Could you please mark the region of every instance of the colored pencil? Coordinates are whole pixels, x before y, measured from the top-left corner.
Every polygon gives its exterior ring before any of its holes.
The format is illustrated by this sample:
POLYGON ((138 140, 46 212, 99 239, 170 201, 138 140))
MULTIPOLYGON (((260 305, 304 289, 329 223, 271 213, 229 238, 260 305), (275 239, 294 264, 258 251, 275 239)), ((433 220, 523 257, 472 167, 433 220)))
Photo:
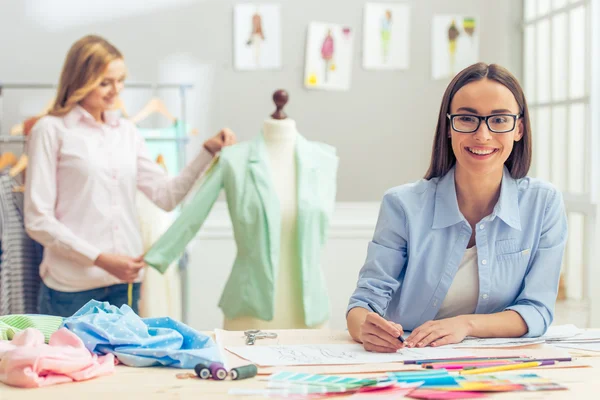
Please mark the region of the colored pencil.
POLYGON ((544 365, 551 365, 555 363, 555 361, 545 361, 541 362, 532 362, 516 363, 507 365, 497 366, 486 368, 476 368, 468 370, 463 370, 459 372, 462 375, 472 375, 477 374, 492 373, 512 370, 532 368, 544 365))
POLYGON ((476 367, 489 367, 499 365, 504 365, 516 363, 512 361, 501 361, 495 362, 489 361, 491 362, 469 363, 461 364, 463 363, 451 364, 442 364, 426 365, 425 368, 434 370, 439 369, 445 369, 452 370, 469 368, 476 367))
POLYGON ((435 359, 409 360, 405 361, 404 360, 404 364, 427 364, 441 362, 453 362, 470 361, 493 360, 505 360, 518 359, 529 358, 525 356, 506 356, 504 357, 465 357, 457 358, 435 359))

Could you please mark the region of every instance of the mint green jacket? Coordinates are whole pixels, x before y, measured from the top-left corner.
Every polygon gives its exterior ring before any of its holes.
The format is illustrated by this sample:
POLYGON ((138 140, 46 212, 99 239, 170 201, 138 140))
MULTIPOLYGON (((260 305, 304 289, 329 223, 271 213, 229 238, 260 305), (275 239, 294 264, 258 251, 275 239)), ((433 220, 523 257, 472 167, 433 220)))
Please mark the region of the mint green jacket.
MULTIPOLYGON (((172 225, 145 255, 145 262, 163 272, 174 260, 180 256, 201 227, 218 197, 224 187, 237 247, 237 255, 219 304, 226 317, 231 319, 243 316, 248 316, 268 321, 273 319, 276 275, 279 258, 281 221, 278 197, 272 186, 266 148, 263 137, 259 135, 255 140, 224 148, 217 163, 206 175, 199 189, 172 225)), ((338 160, 333 147, 317 142, 310 142, 298 134, 296 150, 298 211, 298 244, 302 281, 302 297, 306 326, 315 326, 329 319, 329 303, 324 276, 320 264, 320 254, 326 239, 327 228, 335 204, 336 180, 338 160)))

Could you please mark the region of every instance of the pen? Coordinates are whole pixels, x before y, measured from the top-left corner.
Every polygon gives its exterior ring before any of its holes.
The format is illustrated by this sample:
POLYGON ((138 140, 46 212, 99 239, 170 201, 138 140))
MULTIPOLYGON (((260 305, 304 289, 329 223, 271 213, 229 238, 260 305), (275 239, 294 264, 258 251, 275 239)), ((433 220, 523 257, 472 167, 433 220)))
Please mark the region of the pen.
MULTIPOLYGON (((380 317, 384 318, 383 314, 375 309, 371 303, 367 303, 369 307, 373 312, 377 313, 380 317)), ((397 337, 400 342, 403 343, 404 343, 404 340, 401 335, 397 337)))
POLYGON ((498 366, 486 368, 478 368, 466 370, 463 370, 459 372, 462 375, 471 375, 476 374, 491 373, 511 370, 531 368, 540 366, 545 365, 551 365, 555 363, 555 361, 544 361, 542 362, 533 362, 517 363, 508 365, 498 366))

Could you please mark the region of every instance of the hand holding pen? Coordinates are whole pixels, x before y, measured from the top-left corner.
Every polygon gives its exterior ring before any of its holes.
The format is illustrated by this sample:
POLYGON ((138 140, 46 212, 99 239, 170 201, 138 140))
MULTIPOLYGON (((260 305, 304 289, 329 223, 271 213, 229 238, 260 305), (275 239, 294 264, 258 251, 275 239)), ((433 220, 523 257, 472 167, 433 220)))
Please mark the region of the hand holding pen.
POLYGON ((368 304, 369 308, 374 312, 369 312, 361 326, 361 340, 366 351, 385 352, 395 352, 404 347, 403 340, 401 336, 404 332, 402 326, 391 321, 386 320, 378 310, 373 305, 368 304))

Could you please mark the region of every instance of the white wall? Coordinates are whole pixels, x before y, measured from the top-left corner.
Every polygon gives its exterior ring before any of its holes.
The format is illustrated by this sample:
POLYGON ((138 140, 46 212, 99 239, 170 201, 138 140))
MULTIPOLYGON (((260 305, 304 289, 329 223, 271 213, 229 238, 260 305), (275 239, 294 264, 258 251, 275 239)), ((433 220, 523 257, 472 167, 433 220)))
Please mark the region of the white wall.
MULTIPOLYGON (((279 71, 236 73, 232 67, 232 7, 236 0, 107 0, 99 1, 63 0, 0 0, 0 82, 56 82, 66 53, 72 43, 85 34, 97 33, 111 40, 125 54, 131 81, 190 81, 196 85, 188 108, 192 123, 203 133, 192 141, 190 153, 194 153, 204 137, 225 125, 232 127, 242 139, 252 138, 260 130, 263 119, 274 110, 270 96, 276 88, 286 88, 290 93, 289 115, 297 120, 300 131, 310 139, 325 141, 337 147, 340 157, 338 201, 378 201, 387 188, 420 178, 427 169, 436 117, 442 94, 449 80, 432 81, 430 55, 431 17, 437 13, 465 13, 479 15, 481 61, 501 63, 521 77, 521 0, 406 0, 411 6, 410 69, 405 71, 377 72, 363 70, 361 64, 362 23, 364 0, 286 0, 270 1, 283 4, 283 69, 279 71), (356 33, 352 86, 349 92, 306 91, 302 86, 306 26, 311 21, 335 22, 351 26, 356 33)), ((1 119, 3 135, 15 123, 41 109, 51 96, 51 90, 41 94, 28 91, 20 95, 6 91, 1 119)), ((127 97, 130 111, 138 109, 151 93, 127 97)), ((164 93, 177 111, 177 96, 164 93)))

